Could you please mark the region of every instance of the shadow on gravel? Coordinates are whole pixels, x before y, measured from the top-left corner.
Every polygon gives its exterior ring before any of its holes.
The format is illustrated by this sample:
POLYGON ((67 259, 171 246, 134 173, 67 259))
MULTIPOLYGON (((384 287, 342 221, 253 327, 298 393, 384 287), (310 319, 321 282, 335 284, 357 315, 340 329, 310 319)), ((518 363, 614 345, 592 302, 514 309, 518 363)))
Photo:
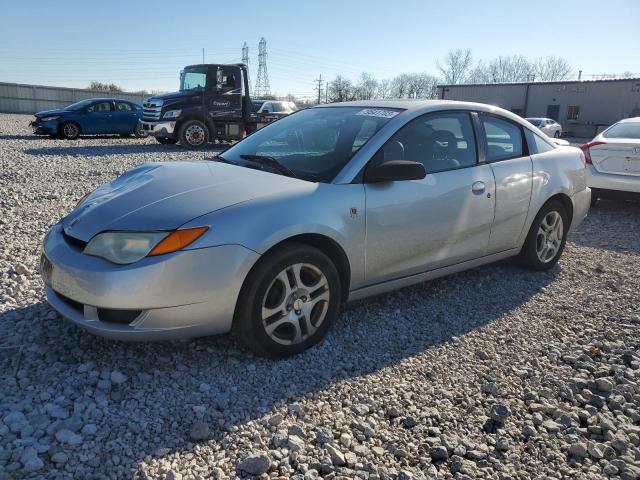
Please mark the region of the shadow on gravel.
MULTIPOLYGON (((94 145, 74 146, 71 142, 65 146, 55 147, 29 148, 24 150, 25 154, 40 156, 71 156, 94 157, 148 153, 163 153, 181 151, 187 152, 189 151, 179 145, 166 145, 143 143, 145 144, 137 144, 133 143, 129 144, 94 145)), ((211 152, 216 154, 229 147, 226 146, 211 145, 204 149, 191 152, 196 156, 211 152)))
MULTIPOLYGON (((531 272, 518 267, 509 260, 483 267, 354 303, 346 307, 326 340, 316 347, 293 358, 275 361, 255 357, 240 347, 231 335, 176 342, 146 343, 123 343, 94 337, 56 316, 45 302, 0 313, 0 332, 6 344, 22 347, 17 379, 13 376, 14 360, 9 350, 0 374, 4 387, 0 404, 32 403, 34 398, 63 398, 69 409, 79 408, 77 415, 86 415, 85 423, 96 423, 100 426, 95 438, 86 438, 100 453, 88 465, 92 472, 115 473, 111 457, 121 454, 115 443, 124 443, 138 461, 162 448, 160 455, 193 448, 188 431, 198 419, 194 406, 199 406, 211 430, 209 438, 215 441, 246 422, 259 418, 273 409, 319 393, 345 380, 365 381, 368 374, 389 367, 490 323, 522 305, 555 279, 561 267, 545 272, 531 272), (102 391, 97 385, 99 378, 107 379, 114 369, 124 373, 129 378, 123 383, 102 391), (103 410, 97 420, 81 406, 96 404, 103 410)), ((135 472, 138 464, 128 462, 120 466, 135 472)))
POLYGON ((585 221, 570 235, 569 240, 578 245, 592 248, 605 249, 616 252, 637 254, 640 250, 640 202, 628 201, 617 201, 601 199, 591 208, 585 221))
POLYGON ((30 135, 20 135, 12 134, 14 135, 6 134, 0 134, 0 140, 41 140, 39 141, 46 140, 55 140, 50 137, 46 136, 30 135))

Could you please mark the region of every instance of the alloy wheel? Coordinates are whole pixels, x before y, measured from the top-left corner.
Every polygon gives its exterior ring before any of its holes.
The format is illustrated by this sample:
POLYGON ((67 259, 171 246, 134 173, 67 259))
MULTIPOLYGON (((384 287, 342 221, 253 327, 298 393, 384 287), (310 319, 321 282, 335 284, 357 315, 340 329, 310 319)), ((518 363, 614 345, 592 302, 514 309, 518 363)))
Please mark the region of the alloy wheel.
POLYGON ((296 263, 285 268, 274 278, 266 292, 262 304, 262 324, 268 336, 274 341, 283 345, 293 345, 298 344, 306 340, 315 333, 325 319, 328 310, 330 299, 330 292, 328 280, 321 270, 313 265, 306 263, 296 263))
POLYGON ((541 222, 537 233, 536 242, 536 252, 539 260, 544 263, 552 261, 561 247, 564 232, 563 225, 563 221, 561 215, 556 211, 551 211, 544 216, 541 222))
POLYGON ((79 134, 78 126, 72 123, 66 123, 63 128, 63 132, 66 138, 72 139, 76 138, 79 134))

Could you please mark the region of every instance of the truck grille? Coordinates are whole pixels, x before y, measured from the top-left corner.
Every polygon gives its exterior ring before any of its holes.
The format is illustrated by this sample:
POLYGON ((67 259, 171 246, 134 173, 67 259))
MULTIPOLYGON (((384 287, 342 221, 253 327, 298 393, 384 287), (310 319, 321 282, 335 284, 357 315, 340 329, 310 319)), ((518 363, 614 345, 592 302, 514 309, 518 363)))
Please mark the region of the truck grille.
POLYGON ((152 121, 158 121, 161 117, 161 113, 163 102, 163 100, 150 98, 146 100, 143 104, 143 120, 152 121))

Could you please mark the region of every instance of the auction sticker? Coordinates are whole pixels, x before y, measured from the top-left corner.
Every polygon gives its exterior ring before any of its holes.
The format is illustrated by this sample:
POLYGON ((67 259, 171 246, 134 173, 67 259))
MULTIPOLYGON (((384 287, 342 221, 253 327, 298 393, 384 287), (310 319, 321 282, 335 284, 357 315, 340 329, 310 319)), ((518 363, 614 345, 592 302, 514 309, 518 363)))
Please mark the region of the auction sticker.
POLYGON ((386 109, 375 109, 369 108, 371 109, 363 109, 355 115, 371 116, 385 118, 392 118, 396 116, 399 112, 394 110, 386 109))

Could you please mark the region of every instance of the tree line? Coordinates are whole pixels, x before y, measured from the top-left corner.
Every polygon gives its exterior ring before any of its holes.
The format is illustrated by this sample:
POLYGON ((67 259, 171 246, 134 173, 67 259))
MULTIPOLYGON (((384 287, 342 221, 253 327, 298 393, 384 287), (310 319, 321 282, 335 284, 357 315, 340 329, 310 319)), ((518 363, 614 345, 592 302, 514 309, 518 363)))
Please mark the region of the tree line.
POLYGON ((470 49, 451 50, 444 58, 436 62, 438 76, 424 72, 420 73, 404 73, 389 79, 378 80, 368 73, 362 73, 355 82, 344 76, 339 75, 328 83, 326 95, 330 102, 392 98, 427 99, 437 97, 436 86, 440 84, 485 83, 499 83, 566 80, 572 75, 572 68, 566 59, 554 56, 544 58, 530 59, 521 55, 500 56, 488 61, 480 60, 474 63, 473 56, 470 49))

